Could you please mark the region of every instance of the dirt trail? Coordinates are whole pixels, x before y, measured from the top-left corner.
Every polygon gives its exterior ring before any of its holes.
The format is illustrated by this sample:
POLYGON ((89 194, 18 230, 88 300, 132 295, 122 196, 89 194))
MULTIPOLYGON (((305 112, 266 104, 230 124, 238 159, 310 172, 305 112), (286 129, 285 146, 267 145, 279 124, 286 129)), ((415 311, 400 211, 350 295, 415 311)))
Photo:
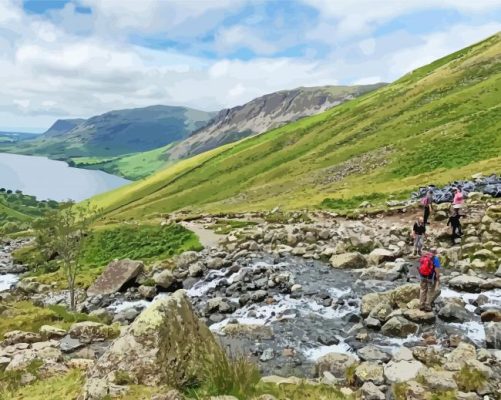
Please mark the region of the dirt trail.
POLYGON ((206 248, 215 247, 221 239, 225 238, 226 235, 218 234, 214 233, 212 230, 205 228, 200 224, 193 221, 187 222, 189 221, 184 221, 180 223, 186 228, 194 232, 198 237, 201 244, 206 248))

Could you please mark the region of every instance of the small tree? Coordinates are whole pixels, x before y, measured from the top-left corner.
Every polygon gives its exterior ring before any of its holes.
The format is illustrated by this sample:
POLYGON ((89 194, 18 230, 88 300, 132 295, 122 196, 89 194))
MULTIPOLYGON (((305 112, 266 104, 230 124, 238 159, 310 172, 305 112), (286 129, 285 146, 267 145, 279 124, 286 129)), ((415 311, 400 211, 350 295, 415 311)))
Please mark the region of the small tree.
POLYGON ((98 212, 96 208, 90 208, 76 205, 72 202, 66 202, 60 204, 58 209, 48 211, 46 214, 35 222, 34 226, 36 234, 36 243, 40 250, 45 254, 48 259, 55 255, 59 261, 67 279, 67 283, 70 296, 70 306, 72 310, 76 310, 76 299, 75 295, 76 285, 76 279, 81 267, 81 254, 84 247, 85 241, 91 234, 91 226, 98 216, 98 212))

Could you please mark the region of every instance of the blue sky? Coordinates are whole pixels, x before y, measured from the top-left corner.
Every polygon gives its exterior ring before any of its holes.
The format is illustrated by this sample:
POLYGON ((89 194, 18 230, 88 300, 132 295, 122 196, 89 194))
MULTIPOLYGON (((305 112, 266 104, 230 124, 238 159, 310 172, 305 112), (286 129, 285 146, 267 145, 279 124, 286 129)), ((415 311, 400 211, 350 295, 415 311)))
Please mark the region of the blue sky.
POLYGON ((114 109, 160 104, 182 105, 208 110, 215 110, 240 104, 266 93, 303 86, 389 82, 426 63, 480 40, 501 30, 501 0, 410 0, 390 1, 368 0, 202 0, 1 0, 0 5, 0 74, 7 78, 0 87, 0 130, 43 131, 57 118, 87 117, 114 109))

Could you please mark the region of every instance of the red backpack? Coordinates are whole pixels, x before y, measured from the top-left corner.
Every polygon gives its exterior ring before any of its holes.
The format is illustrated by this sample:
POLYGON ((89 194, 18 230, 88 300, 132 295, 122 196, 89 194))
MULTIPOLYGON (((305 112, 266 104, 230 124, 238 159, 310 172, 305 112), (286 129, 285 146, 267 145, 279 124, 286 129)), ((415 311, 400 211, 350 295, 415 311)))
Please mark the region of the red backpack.
POLYGON ((418 269, 419 274, 424 277, 428 277, 432 275, 434 271, 433 258, 433 254, 429 253, 424 255, 420 258, 420 263, 418 269))

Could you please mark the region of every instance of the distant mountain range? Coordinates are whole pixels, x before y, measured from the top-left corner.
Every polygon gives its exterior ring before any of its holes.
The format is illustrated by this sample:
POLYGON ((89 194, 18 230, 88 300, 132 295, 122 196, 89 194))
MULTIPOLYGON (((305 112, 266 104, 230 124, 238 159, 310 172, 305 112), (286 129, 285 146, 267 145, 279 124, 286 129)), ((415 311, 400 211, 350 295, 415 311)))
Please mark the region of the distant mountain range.
POLYGON ((33 139, 39 136, 39 134, 22 132, 8 132, 0 131, 0 145, 3 144, 7 143, 9 144, 21 141, 33 139))
POLYGON ((186 158, 237 140, 273 129, 306 116, 317 114, 367 92, 374 90, 384 85, 382 82, 374 85, 343 86, 301 87, 296 89, 279 91, 259 97, 243 105, 220 111, 208 124, 168 150, 166 153, 171 161, 186 158))
POLYGON ((381 83, 372 85, 303 87, 292 90, 284 90, 259 97, 243 105, 216 112, 208 112, 182 107, 164 106, 160 105, 141 108, 111 111, 88 119, 69 119, 57 120, 46 132, 20 144, 13 141, 0 143, 0 151, 47 156, 52 158, 65 160, 79 167, 99 169, 131 179, 138 179, 146 176, 168 164, 238 140, 270 130, 303 117, 320 113, 341 103, 385 85, 381 83))
POLYGON ((78 119, 58 120, 43 134, 32 140, 25 142, 20 146, 15 145, 5 148, 0 145, 0 150, 10 151, 15 153, 45 155, 52 158, 69 160, 74 157, 114 157, 154 149, 185 138, 192 132, 205 125, 215 114, 190 108, 158 105, 147 107, 112 111, 86 119, 78 119))

